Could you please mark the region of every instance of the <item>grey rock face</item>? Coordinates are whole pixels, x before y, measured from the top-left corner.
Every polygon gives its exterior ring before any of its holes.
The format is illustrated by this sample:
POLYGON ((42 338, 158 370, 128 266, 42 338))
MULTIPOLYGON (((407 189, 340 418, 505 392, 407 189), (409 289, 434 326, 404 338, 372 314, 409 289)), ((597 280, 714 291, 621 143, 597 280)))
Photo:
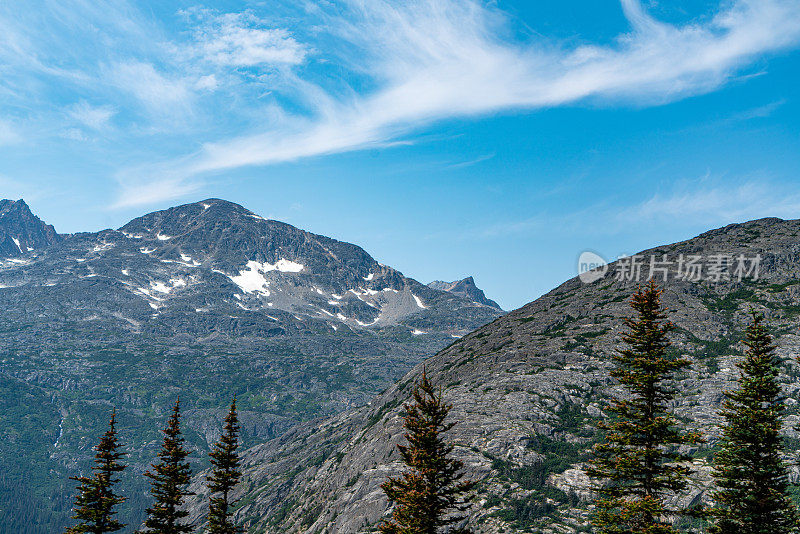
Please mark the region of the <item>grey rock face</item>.
POLYGON ((474 278, 471 276, 455 282, 433 281, 427 285, 431 288, 452 293, 469 299, 476 302, 501 310, 501 307, 494 301, 486 297, 484 292, 475 285, 474 278))
MULTIPOLYGON (((113 407, 117 408, 121 434, 133 468, 125 474, 131 496, 127 509, 141 511, 146 507, 145 479, 138 475, 157 451, 159 434, 169 407, 180 394, 184 408, 187 437, 202 467, 208 445, 217 438, 224 408, 236 393, 242 411, 243 437, 248 446, 280 435, 299 422, 361 406, 419 362, 467 332, 501 315, 496 309, 447 292, 432 289, 375 260, 360 247, 304 231, 287 224, 263 218, 237 205, 216 198, 145 215, 116 230, 60 236, 33 216, 22 202, 0 202, 0 385, 0 422, 7 433, 0 442, 0 483, 0 502, 10 495, 31 494, 14 508, 0 507, 0 522, 5 512, 23 518, 20 508, 33 509, 42 532, 59 531, 67 517, 73 487, 67 477, 87 468, 92 446, 113 407), (4 246, 3 235, 19 240, 20 248, 4 246)), ((123 520, 136 523, 138 516, 125 511, 123 520)))
MULTIPOLYGON (((582 469, 594 438, 593 421, 600 417, 609 398, 622 392, 609 377, 612 356, 619 346, 623 320, 632 314, 626 301, 636 287, 636 281, 616 280, 616 263, 605 275, 590 285, 573 278, 535 301, 463 337, 424 363, 428 373, 443 389, 446 399, 454 404, 451 437, 472 478, 481 481, 469 525, 479 533, 530 532, 557 533, 585 532, 591 487, 582 469)), ((662 299, 677 329, 672 338, 675 350, 692 361, 691 369, 679 377, 675 413, 705 434, 708 442, 691 450, 696 456, 691 491, 673 499, 684 504, 709 501, 710 470, 706 457, 718 440, 722 391, 732 387, 742 349, 740 341, 751 306, 764 312, 773 328, 784 364, 783 383, 790 410, 785 432, 793 436, 798 417, 800 327, 800 221, 764 219, 710 231, 690 240, 645 251, 644 257, 729 254, 762 257, 759 280, 676 281, 673 268, 662 299)), ((239 491, 248 496, 238 515, 251 532, 343 533, 368 532, 389 509, 379 484, 401 468, 395 445, 402 440, 402 407, 422 369, 418 366, 367 406, 295 428, 283 436, 247 451, 245 481, 239 491)), ((192 509, 197 521, 202 521, 202 507, 196 503, 192 509)))
POLYGON ((13 201, 9 200, 0 200, 0 257, 15 258, 25 255, 36 250, 44 249, 61 241, 61 237, 57 234, 52 226, 46 224, 33 214, 26 203, 22 200, 13 201))

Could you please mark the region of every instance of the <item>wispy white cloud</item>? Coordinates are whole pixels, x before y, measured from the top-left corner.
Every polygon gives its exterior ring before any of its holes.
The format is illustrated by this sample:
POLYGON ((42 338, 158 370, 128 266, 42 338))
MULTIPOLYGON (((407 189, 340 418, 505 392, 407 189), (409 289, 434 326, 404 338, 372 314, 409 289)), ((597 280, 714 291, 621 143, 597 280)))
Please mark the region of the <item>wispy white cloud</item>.
POLYGON ((158 118, 183 117, 192 111, 191 103, 194 97, 187 79, 178 77, 169 77, 158 70, 150 63, 138 61, 117 62, 108 69, 108 78, 119 90, 130 94, 137 99, 144 109, 158 118))
POLYGON ((0 103, 0 112, 13 110, 30 124, 29 130, 42 137, 55 136, 73 139, 86 136, 74 123, 91 130, 107 129, 112 118, 119 118, 119 126, 128 126, 128 133, 156 130, 151 126, 182 113, 184 117, 189 116, 192 85, 198 77, 170 59, 172 49, 158 23, 126 0, 31 0, 23 7, 18 4, 0 2, 0 93, 5 96, 0 103), (62 103, 70 98, 77 103, 65 108, 62 103), (96 101, 104 102, 102 106, 88 104, 96 101))
POLYGON ((249 12, 220 14, 206 9, 194 9, 185 12, 188 17, 200 21, 195 30, 196 51, 205 59, 218 65, 240 67, 297 65, 303 63, 308 53, 308 47, 295 39, 287 29, 273 27, 269 22, 249 12))
POLYGON ((340 41, 338 61, 370 78, 374 89, 366 93, 353 90, 343 96, 306 80, 294 79, 293 90, 314 106, 311 114, 290 116, 279 124, 271 124, 261 133, 207 143, 197 154, 158 168, 187 180, 196 175, 251 165, 263 165, 383 145, 438 119, 572 104, 588 100, 643 105, 662 103, 717 89, 757 57, 797 43, 800 38, 800 3, 792 0, 737 0, 723 5, 712 20, 676 26, 653 19, 636 0, 620 0, 632 31, 619 36, 612 45, 570 48, 541 40, 518 42, 507 36, 508 19, 503 13, 477 0, 410 0, 402 3, 385 0, 348 0, 333 13, 318 11, 319 17, 340 41))
MULTIPOLYGON (((153 24, 126 0, 29 0, 24 7, 17 3, 7 2, 0 3, 0 70, 4 75, 0 81, 12 87, 24 88, 35 93, 45 92, 48 88, 36 75, 45 77, 48 81, 59 80, 58 89, 66 89, 66 85, 97 89, 103 85, 98 66, 104 59, 123 53, 129 55, 147 55, 160 48, 161 37, 157 25, 153 24)), ((31 99, 35 94, 19 94, 31 99)))
POLYGON ((188 182, 184 180, 164 178, 158 181, 143 183, 136 181, 120 181, 122 190, 117 201, 110 207, 114 209, 126 208, 178 199, 196 192, 205 185, 199 181, 188 182))
POLYGON ((68 108, 68 115, 83 125, 94 130, 105 130, 109 125, 111 120, 116 113, 116 111, 113 107, 105 105, 99 106, 94 106, 85 101, 81 101, 68 108))
POLYGON ((685 224, 724 224, 766 217, 777 217, 791 219, 800 218, 800 194, 791 188, 779 186, 764 180, 710 185, 692 186, 688 185, 667 193, 656 194, 641 203, 619 211, 614 217, 621 225, 636 221, 655 223, 668 222, 675 225, 685 224))
MULTIPOLYGON (((147 159, 161 163, 119 170, 120 204, 157 201, 157 190, 168 196, 195 189, 203 175, 251 165, 265 165, 336 153, 413 142, 421 129, 438 120, 579 104, 640 106, 659 104, 717 89, 729 81, 749 75, 746 69, 760 58, 800 42, 800 0, 723 0, 713 16, 675 26, 655 19, 638 0, 620 0, 630 28, 609 44, 566 44, 538 35, 523 40, 513 18, 488 0, 340 0, 329 2, 272 2, 267 16, 264 10, 231 13, 195 8, 172 20, 186 26, 174 28, 128 0, 32 0, 28 9, 18 10, 13 3, 0 3, 0 111, 10 107, 20 118, 31 108, 60 111, 37 117, 42 136, 75 130, 77 120, 87 132, 115 125, 115 132, 132 136, 159 135, 171 142, 150 147, 147 159), (57 106, 67 94, 76 104, 65 112, 57 106), (182 157, 170 158, 178 145, 192 147, 182 157), (152 185, 153 195, 134 194, 152 185), (172 183, 170 188, 149 181, 172 183)), ((0 128, 0 140, 16 139, 0 128)))
POLYGON ((83 130, 79 128, 69 128, 62 130, 59 134, 62 138, 74 141, 87 142, 91 140, 83 130))
POLYGON ((220 83, 215 74, 210 74, 202 76, 196 81, 195 86, 197 89, 202 90, 213 91, 219 87, 220 83))
POLYGON ((706 175, 701 178, 679 182, 666 189, 635 202, 626 204, 590 203, 581 208, 569 212, 541 213, 526 219, 501 222, 482 228, 464 231, 462 239, 492 239, 500 237, 522 235, 556 229, 564 235, 592 236, 597 235, 607 236, 624 233, 635 227, 638 232, 644 228, 659 229, 712 228, 767 217, 790 219, 800 219, 800 193, 794 187, 777 183, 763 177, 759 179, 734 179, 706 175))
POLYGON ((496 156, 496 152, 491 152, 493 153, 484 154, 469 160, 450 164, 449 167, 454 169, 470 167, 478 164, 492 159, 496 156))
POLYGON ((769 117, 786 103, 786 99, 781 99, 761 106, 745 110, 735 114, 731 118, 731 120, 740 121, 769 117))

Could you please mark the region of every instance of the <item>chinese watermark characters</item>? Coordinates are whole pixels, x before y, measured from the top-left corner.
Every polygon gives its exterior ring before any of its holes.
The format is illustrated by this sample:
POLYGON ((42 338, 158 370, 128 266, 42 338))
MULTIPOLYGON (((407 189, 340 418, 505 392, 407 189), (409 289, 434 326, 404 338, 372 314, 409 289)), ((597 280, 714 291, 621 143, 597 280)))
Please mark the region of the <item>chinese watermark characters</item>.
MULTIPOLYGON (((615 266, 614 278, 618 281, 633 282, 647 281, 651 280, 664 283, 669 280, 694 282, 705 281, 713 282, 730 281, 741 281, 746 278, 758 280, 762 258, 760 254, 751 255, 715 253, 707 255, 695 254, 680 254, 671 256, 667 254, 659 254, 624 256, 618 259, 615 266)), ((603 277, 608 273, 610 266, 598 255, 592 252, 584 252, 580 257, 578 263, 579 278, 585 283, 591 283, 603 277)))

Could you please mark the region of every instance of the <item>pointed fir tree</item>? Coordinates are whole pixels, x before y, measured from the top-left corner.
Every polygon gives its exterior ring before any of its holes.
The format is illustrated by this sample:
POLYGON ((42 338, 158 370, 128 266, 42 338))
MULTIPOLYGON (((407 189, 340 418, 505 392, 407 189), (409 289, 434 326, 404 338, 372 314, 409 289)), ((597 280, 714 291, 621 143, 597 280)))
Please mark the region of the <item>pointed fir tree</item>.
POLYGON ((775 345, 761 314, 752 311, 752 322, 747 329, 744 344, 746 348, 745 359, 736 365, 741 370, 736 391, 727 392, 722 414, 725 420, 721 442, 721 450, 715 457, 715 476, 717 491, 713 494, 716 504, 710 514, 714 522, 709 532, 717 534, 785 534, 799 532, 797 510, 787 493, 787 468, 781 459, 783 444, 780 434, 785 408, 778 379, 780 361, 775 354, 775 345))
POLYGON ((222 435, 210 454, 212 466, 212 471, 207 480, 208 489, 211 495, 210 499, 208 533, 213 534, 237 534, 242 531, 235 524, 232 517, 231 491, 239 483, 241 475, 239 468, 240 462, 237 452, 239 427, 236 409, 236 401, 235 396, 225 420, 225 424, 222 435))
POLYGON ((401 457, 408 469, 398 478, 391 478, 381 485, 389 501, 395 505, 391 519, 380 524, 379 529, 383 534, 435 534, 446 529, 451 533, 466 533, 469 531, 450 527, 464 519, 463 513, 468 507, 467 498, 474 485, 472 481, 463 481, 462 462, 449 458, 454 448, 444 438, 443 434, 453 427, 455 423, 447 423, 446 419, 452 406, 443 402, 441 391, 437 392, 423 371, 422 377, 413 390, 414 403, 405 406, 405 424, 407 445, 398 445, 401 457))
POLYGON ((103 534, 121 530, 125 525, 115 519, 116 512, 114 508, 126 499, 114 493, 114 485, 119 481, 116 475, 124 470, 125 466, 119 462, 126 454, 120 451, 116 429, 116 414, 114 410, 109 423, 109 428, 101 438, 100 442, 95 448, 96 452, 91 476, 70 477, 79 483, 78 494, 75 501, 73 518, 77 521, 76 525, 67 529, 65 534, 103 534))
POLYGON ((145 475, 151 480, 151 493, 155 503, 148 509, 144 532, 148 534, 181 534, 193 532, 193 527, 182 522, 188 515, 188 511, 181 509, 185 497, 195 495, 187 490, 191 477, 191 469, 186 459, 189 453, 184 447, 184 439, 180 430, 180 401, 178 398, 167 425, 162 431, 164 435, 162 448, 158 456, 158 460, 145 475))
POLYGON ((637 316, 625 320, 627 331, 622 338, 626 346, 614 356, 615 366, 611 373, 627 391, 626 396, 612 401, 608 407, 609 419, 598 425, 602 439, 594 448, 594 457, 588 471, 591 476, 601 480, 592 523, 599 534, 672 534, 676 532, 671 522, 681 511, 668 509, 665 501, 668 497, 686 489, 689 470, 686 464, 689 458, 677 452, 679 446, 700 441, 700 435, 681 431, 668 408, 675 393, 669 382, 673 374, 688 366, 689 361, 669 355, 668 333, 675 327, 668 322, 660 301, 662 292, 652 282, 643 289, 639 288, 629 301, 637 316))

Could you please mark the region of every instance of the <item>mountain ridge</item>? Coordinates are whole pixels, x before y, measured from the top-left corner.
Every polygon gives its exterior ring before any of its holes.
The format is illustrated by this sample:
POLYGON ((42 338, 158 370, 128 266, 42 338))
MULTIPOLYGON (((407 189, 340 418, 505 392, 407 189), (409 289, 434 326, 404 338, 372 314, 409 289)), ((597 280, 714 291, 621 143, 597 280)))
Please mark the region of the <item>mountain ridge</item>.
MULTIPOLYGON (((342 533, 369 532, 389 508, 379 484, 402 468, 395 446, 403 436, 401 409, 423 368, 453 406, 455 455, 464 462, 469 476, 480 482, 469 526, 482 533, 517 531, 554 534, 585 532, 591 487, 582 466, 594 438, 592 429, 608 399, 620 391, 608 374, 625 319, 631 314, 627 302, 638 283, 618 276, 621 264, 615 261, 603 275, 589 285, 574 277, 534 301, 499 318, 460 339, 416 367, 367 406, 294 428, 290 433, 247 451, 243 459, 246 492, 257 497, 244 504, 237 517, 254 532, 315 532, 342 533)), ((718 438, 720 403, 736 377, 735 363, 742 354, 741 338, 751 307, 767 314, 784 367, 781 379, 786 394, 795 401, 800 393, 800 335, 800 221, 766 218, 712 230, 688 240, 641 251, 645 259, 684 255, 761 257, 758 279, 686 280, 678 277, 677 263, 669 268, 663 302, 677 328, 672 338, 674 349, 693 363, 678 385, 675 413, 693 428, 702 430, 709 442, 695 449, 695 473, 689 493, 680 497, 682 505, 709 501, 710 468, 706 457, 718 438)), ((785 432, 796 442, 800 414, 797 402, 789 402, 785 432)), ((800 480, 800 470, 792 467, 792 481, 800 480)), ((202 520, 202 509, 193 507, 195 520, 202 520)), ((789 458, 796 458, 799 451, 793 447, 789 458)))

